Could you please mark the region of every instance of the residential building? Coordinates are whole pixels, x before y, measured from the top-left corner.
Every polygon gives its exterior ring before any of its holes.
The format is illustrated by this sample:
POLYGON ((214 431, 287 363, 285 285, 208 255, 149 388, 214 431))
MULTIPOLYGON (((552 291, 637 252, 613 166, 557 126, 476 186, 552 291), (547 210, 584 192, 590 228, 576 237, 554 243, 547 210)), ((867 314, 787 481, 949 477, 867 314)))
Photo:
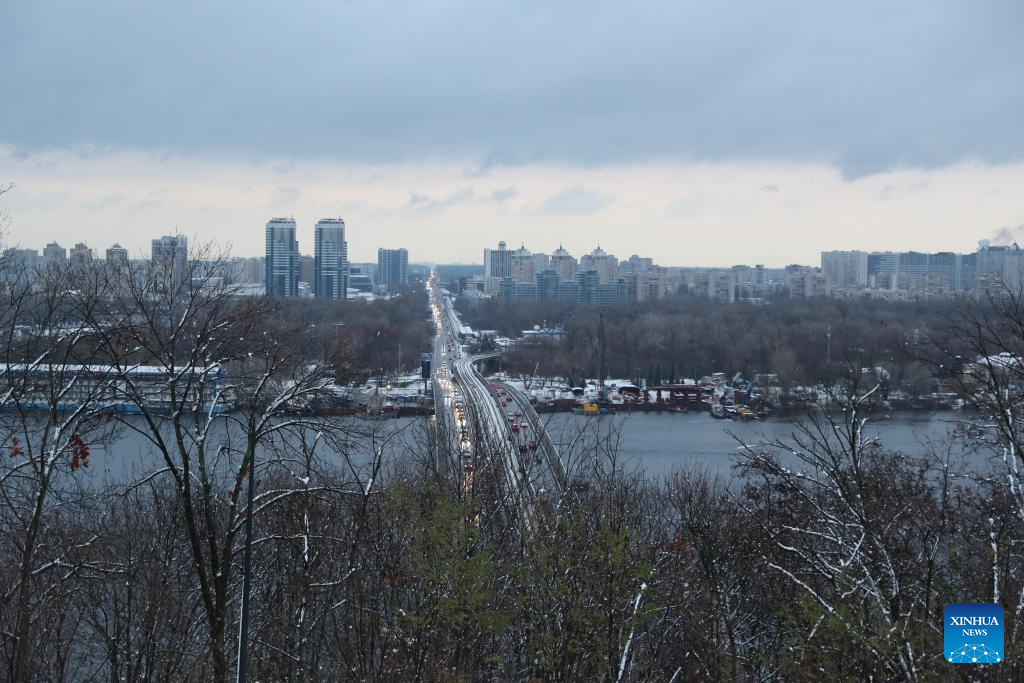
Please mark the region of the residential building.
POLYGON ((317 223, 315 229, 315 250, 312 279, 315 296, 322 298, 347 299, 349 285, 349 267, 345 223, 342 218, 324 218, 317 223))
POLYGON ((1024 251, 1016 244, 1005 246, 992 246, 985 244, 976 253, 975 267, 976 277, 976 296, 989 294, 997 288, 997 283, 1010 292, 1020 292, 1023 280, 1022 275, 1024 268, 1024 251))
POLYGON ((393 249, 379 248, 376 281, 380 289, 388 294, 394 294, 403 290, 408 285, 408 252, 405 248, 393 249))
POLYGON ((180 235, 167 235, 151 241, 151 258, 153 266, 160 268, 172 274, 173 282, 178 283, 183 282, 188 272, 188 244, 187 237, 180 235))
POLYGON ((83 271, 91 267, 93 260, 92 250, 84 243, 79 242, 70 250, 69 257, 69 264, 72 269, 78 271, 83 271))
POLYGON ((314 286, 316 281, 315 274, 315 259, 313 256, 300 254, 298 261, 298 280, 300 284, 306 284, 310 289, 311 294, 315 290, 314 286))
POLYGON ((864 288, 868 286, 868 253, 863 251, 827 251, 821 253, 821 271, 829 276, 833 288, 864 288))
POLYGON ((42 259, 38 251, 33 249, 8 248, 3 253, 2 262, 5 269, 27 275, 33 275, 42 264, 42 259))
POLYGON ((585 271, 597 271, 600 283, 607 283, 611 281, 617 269, 618 263, 617 258, 607 253, 598 245, 592 252, 581 257, 580 262, 580 270, 585 271))
POLYGON ((552 254, 550 258, 550 268, 556 272, 561 280, 566 281, 571 280, 578 268, 576 259, 560 244, 558 248, 552 254))
POLYGON ((535 272, 533 256, 523 245, 519 249, 514 251, 511 260, 511 275, 514 280, 519 283, 533 283, 535 278, 535 272))
POLYGON ((43 251, 43 259, 45 264, 66 264, 67 260, 67 250, 61 246, 56 242, 52 242, 47 244, 43 251))
POLYGON ((484 277, 486 293, 491 294, 497 293, 501 283, 506 278, 513 277, 512 268, 513 251, 507 249, 506 241, 500 241, 497 250, 484 249, 484 277))
POLYGON ((789 291, 790 298, 803 299, 822 296, 827 297, 832 295, 831 281, 828 273, 824 272, 819 268, 797 265, 791 265, 786 267, 784 274, 784 285, 789 291))
POLYGON ((293 297, 298 295, 298 244, 296 240, 296 224, 293 218, 273 218, 266 225, 265 291, 268 296, 293 297))
POLYGON ((115 243, 105 251, 105 259, 108 265, 115 266, 124 266, 128 264, 128 250, 117 243, 115 243))
POLYGON ((734 303, 736 286, 734 271, 715 270, 691 272, 687 279, 687 285, 693 296, 722 303, 734 303))

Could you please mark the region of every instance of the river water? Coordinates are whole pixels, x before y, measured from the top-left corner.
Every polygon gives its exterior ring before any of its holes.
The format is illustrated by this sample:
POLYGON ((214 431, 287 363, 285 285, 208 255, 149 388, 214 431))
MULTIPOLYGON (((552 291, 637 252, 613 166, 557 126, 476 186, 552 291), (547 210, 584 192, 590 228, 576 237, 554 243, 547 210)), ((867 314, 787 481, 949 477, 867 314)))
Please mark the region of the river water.
MULTIPOLYGON (((762 422, 737 422, 713 419, 707 414, 636 413, 597 417, 561 413, 542 416, 553 439, 563 452, 570 451, 574 442, 578 446, 581 433, 589 434, 582 442, 592 442, 594 436, 617 438, 620 462, 629 469, 641 470, 651 476, 663 476, 680 469, 699 469, 729 477, 741 443, 753 444, 788 436, 794 428, 794 419, 774 417, 762 422)), ((947 440, 957 420, 973 417, 956 411, 910 412, 872 415, 867 426, 867 436, 878 437, 885 448, 915 456, 927 454, 930 443, 941 443, 947 440)), ((346 423, 355 433, 346 446, 355 463, 369 462, 373 450, 383 449, 385 466, 393 466, 410 457, 421 456, 427 418, 407 418, 378 421, 346 417, 346 423)), ((89 470, 106 479, 121 480, 132 479, 160 467, 162 463, 147 440, 131 430, 123 430, 110 445, 94 447, 89 470)), ((973 455, 975 467, 980 469, 986 464, 973 455)))
MULTIPOLYGON (((605 434, 617 432, 620 457, 628 469, 640 469, 650 476, 663 476, 680 469, 698 469, 728 477, 744 444, 752 445, 785 438, 793 433, 796 418, 773 417, 761 422, 737 422, 712 418, 706 413, 633 413, 598 417, 564 414, 544 416, 553 439, 563 450, 576 438, 581 428, 599 430, 605 434)), ((885 449, 913 456, 925 456, 933 446, 948 442, 957 421, 972 417, 959 411, 880 413, 869 416, 865 434, 869 438, 877 438, 885 449)), ((975 467, 983 468, 988 466, 979 456, 968 456, 962 444, 956 443, 953 449, 958 456, 972 460, 975 467)))

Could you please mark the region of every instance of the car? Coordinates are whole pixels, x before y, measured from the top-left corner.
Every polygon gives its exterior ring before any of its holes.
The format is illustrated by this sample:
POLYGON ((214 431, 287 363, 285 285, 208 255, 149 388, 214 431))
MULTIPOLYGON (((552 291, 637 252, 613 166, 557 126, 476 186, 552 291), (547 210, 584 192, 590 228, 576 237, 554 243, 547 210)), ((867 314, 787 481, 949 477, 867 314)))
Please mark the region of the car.
POLYGON ((515 423, 514 422, 511 426, 512 431, 516 432, 517 431, 519 430, 519 425, 515 423))

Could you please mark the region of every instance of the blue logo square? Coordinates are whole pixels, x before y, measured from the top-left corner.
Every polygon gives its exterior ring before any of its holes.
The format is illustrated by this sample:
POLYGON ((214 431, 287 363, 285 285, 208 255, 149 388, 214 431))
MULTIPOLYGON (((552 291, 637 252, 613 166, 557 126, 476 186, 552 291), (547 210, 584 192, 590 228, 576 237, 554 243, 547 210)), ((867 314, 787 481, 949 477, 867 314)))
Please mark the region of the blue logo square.
POLYGON ((946 607, 944 613, 944 658, 950 663, 999 663, 1005 658, 1004 644, 1003 609, 1000 605, 992 603, 953 603, 946 607))

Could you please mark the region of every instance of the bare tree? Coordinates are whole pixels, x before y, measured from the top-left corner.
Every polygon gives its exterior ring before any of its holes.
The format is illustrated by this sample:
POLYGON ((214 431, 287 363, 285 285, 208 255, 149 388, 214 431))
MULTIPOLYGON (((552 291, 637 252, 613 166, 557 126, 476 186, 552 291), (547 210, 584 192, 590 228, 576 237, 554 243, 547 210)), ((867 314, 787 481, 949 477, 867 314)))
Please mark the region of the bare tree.
POLYGON ((0 589, 0 605, 7 670, 13 680, 27 680, 32 669, 31 656, 45 656, 33 635, 39 608, 55 583, 67 579, 81 568, 77 554, 83 548, 62 546, 46 524, 52 520, 49 508, 64 497, 66 483, 89 464, 90 449, 110 433, 111 377, 103 368, 86 365, 99 340, 87 319, 97 303, 96 292, 75 288, 73 274, 65 267, 50 267, 36 272, 6 266, 0 273, 0 333, 4 338, 0 376, 0 441, 6 454, 0 460, 0 514, 3 518, 5 556, 15 559, 16 570, 0 589))

